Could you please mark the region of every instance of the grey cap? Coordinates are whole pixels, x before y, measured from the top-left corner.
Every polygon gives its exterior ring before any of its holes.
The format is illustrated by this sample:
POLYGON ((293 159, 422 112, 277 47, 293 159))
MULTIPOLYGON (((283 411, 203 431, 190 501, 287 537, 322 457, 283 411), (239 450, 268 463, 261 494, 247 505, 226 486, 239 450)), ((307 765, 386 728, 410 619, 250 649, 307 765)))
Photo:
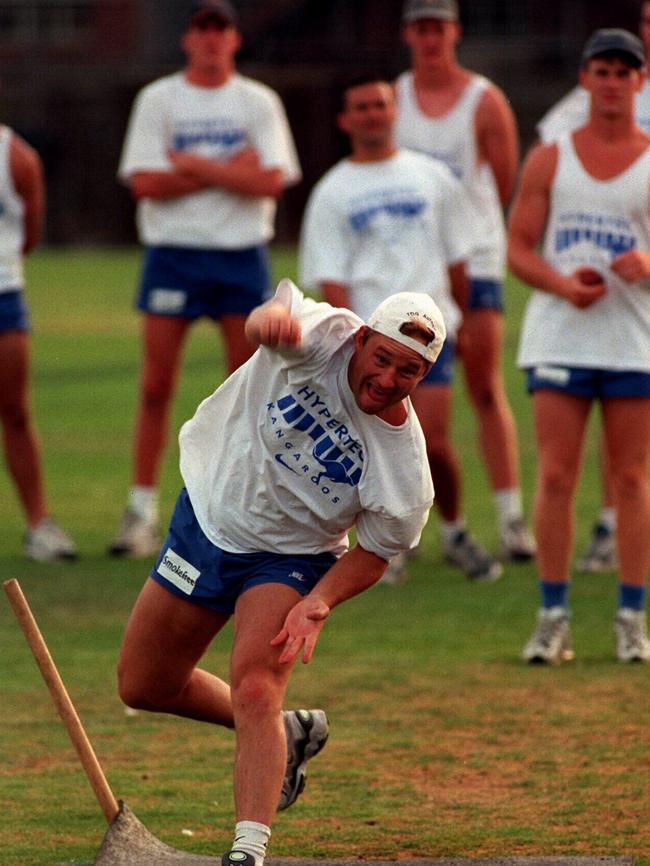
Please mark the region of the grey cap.
POLYGON ((609 29, 599 29, 592 34, 585 45, 582 55, 582 65, 586 64, 591 59, 602 54, 613 53, 622 55, 628 60, 630 67, 637 68, 645 64, 645 54, 643 42, 635 35, 627 30, 616 28, 609 29))
POLYGON ((434 18, 447 21, 459 21, 459 12, 456 0, 406 0, 403 10, 402 19, 403 23, 410 23, 421 19, 430 18, 434 18))

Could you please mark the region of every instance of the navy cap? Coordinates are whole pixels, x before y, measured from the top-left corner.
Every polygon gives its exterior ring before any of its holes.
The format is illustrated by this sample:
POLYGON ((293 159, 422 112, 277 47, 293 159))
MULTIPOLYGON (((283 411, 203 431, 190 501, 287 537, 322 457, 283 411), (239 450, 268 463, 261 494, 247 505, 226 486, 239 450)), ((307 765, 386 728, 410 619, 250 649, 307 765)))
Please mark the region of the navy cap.
POLYGON ((402 19, 403 23, 408 23, 427 18, 433 18, 446 21, 459 21, 459 12, 456 0, 406 0, 403 10, 402 19))
POLYGON ((585 45, 582 55, 582 65, 586 64, 589 60, 597 56, 609 53, 623 55, 631 67, 638 68, 645 64, 645 54, 643 42, 635 34, 623 29, 613 28, 611 29, 601 29, 594 32, 585 45))
POLYGON ((211 19, 217 20, 228 25, 237 26, 237 15, 235 10, 231 3, 226 0, 195 0, 191 6, 189 16, 189 26, 193 26, 211 19))

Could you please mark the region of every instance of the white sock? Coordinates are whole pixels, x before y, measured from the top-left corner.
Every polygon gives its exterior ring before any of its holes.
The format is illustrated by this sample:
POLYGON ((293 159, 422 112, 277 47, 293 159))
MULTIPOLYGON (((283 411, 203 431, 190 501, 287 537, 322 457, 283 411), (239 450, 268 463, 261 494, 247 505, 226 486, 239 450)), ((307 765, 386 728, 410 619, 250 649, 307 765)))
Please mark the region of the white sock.
POLYGON ((128 501, 128 508, 140 518, 151 523, 156 523, 158 519, 158 490, 154 487, 134 486, 129 490, 128 501))
POLYGON ((270 828, 266 825, 252 821, 240 821, 236 823, 235 834, 235 838, 232 846, 232 850, 243 851, 254 857, 256 866, 263 866, 267 845, 270 838, 271 832, 270 828))
POLYGON ((450 543, 458 533, 465 530, 465 522, 463 518, 459 518, 454 521, 446 521, 442 519, 439 520, 439 529, 440 537, 443 543, 446 544, 450 543))
POLYGON ((504 529, 509 522, 514 519, 518 519, 523 517, 523 508, 521 492, 519 488, 496 490, 493 495, 493 500, 500 528, 504 529))
POLYGON ((613 507, 603 507, 600 512, 598 523, 607 527, 612 532, 616 529, 616 509, 613 507))

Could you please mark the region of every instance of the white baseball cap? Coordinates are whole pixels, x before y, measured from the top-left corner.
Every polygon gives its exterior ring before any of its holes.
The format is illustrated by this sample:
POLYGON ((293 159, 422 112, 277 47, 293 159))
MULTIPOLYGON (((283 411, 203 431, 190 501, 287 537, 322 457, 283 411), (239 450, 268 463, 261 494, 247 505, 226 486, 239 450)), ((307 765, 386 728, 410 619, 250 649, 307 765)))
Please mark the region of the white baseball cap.
POLYGON ((392 295, 382 301, 370 316, 367 322, 368 327, 377 332, 398 342, 421 355, 428 362, 433 364, 439 355, 446 337, 446 329, 441 311, 429 294, 414 292, 400 292, 392 295), (421 325, 425 331, 431 335, 430 339, 426 344, 404 332, 409 322, 421 325))

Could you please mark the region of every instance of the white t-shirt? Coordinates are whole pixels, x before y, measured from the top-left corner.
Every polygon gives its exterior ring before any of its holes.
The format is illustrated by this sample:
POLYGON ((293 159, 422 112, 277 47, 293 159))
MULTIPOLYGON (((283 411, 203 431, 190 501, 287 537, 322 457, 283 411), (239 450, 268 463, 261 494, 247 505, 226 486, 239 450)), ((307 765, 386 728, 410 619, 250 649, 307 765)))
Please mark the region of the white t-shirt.
POLYGON ((471 206, 470 218, 474 228, 475 242, 469 263, 470 277, 502 280, 505 266, 505 225, 496 183, 491 167, 480 159, 476 131, 476 114, 481 98, 490 84, 489 80, 475 73, 447 114, 437 117, 427 116, 419 107, 412 72, 406 71, 395 82, 398 113, 395 131, 397 145, 421 152, 444 162, 463 185, 471 206))
POLYGON ((339 557, 348 548, 348 529, 355 524, 359 545, 385 559, 416 545, 434 497, 422 431, 409 400, 407 421, 397 427, 360 410, 348 385, 348 364, 353 351, 353 336, 363 322, 351 312, 307 299, 288 281, 282 281, 276 294, 301 323, 302 339, 299 349, 278 351, 262 347, 198 408, 195 416, 180 429, 181 471, 200 527, 213 544, 232 552, 320 553, 328 550, 339 557))
MULTIPOLYGON (((541 141, 548 143, 556 140, 565 133, 579 128, 585 125, 589 118, 590 101, 588 92, 580 86, 576 86, 553 106, 548 111, 538 123, 536 129, 541 141)), ((635 118, 637 123, 646 133, 650 133, 650 82, 645 81, 636 97, 635 106, 635 118)))
MULTIPOLYGON (((118 175, 125 183, 133 173, 141 171, 168 171, 173 168, 167 157, 169 150, 178 150, 224 161, 247 147, 254 147, 264 168, 281 168, 287 185, 297 182, 301 176, 297 155, 282 103, 274 91, 263 84, 234 73, 223 86, 211 88, 190 85, 182 71, 155 81, 141 90, 135 101, 125 139, 118 175)), ((273 237, 276 206, 274 198, 245 196, 214 187, 184 196, 166 200, 140 199, 137 209, 137 221, 141 241, 148 245, 165 245, 209 249, 240 249, 264 243, 273 237)))
POLYGON ((597 180, 585 171, 575 150, 571 133, 557 141, 558 161, 551 191, 550 207, 544 241, 543 256, 553 268, 565 275, 573 273, 580 267, 591 267, 604 276, 607 290, 605 295, 587 308, 579 309, 563 298, 545 291, 534 291, 528 303, 522 327, 518 359, 519 367, 528 368, 548 364, 614 370, 630 370, 650 372, 650 277, 631 284, 618 277, 610 268, 612 258, 633 249, 650 251, 650 146, 624 172, 606 181, 597 180))
POLYGON ((14 291, 24 287, 23 264, 24 224, 24 202, 15 189, 11 173, 10 158, 11 131, 8 126, 0 125, 0 292, 14 291))
POLYGON ((300 278, 303 286, 316 290, 325 281, 340 282, 348 288, 352 308, 364 321, 386 296, 402 291, 424 292, 432 296, 441 309, 449 336, 454 334, 461 315, 451 296, 447 267, 466 258, 471 248, 469 209, 461 186, 444 165, 425 156, 403 149, 388 159, 372 162, 354 162, 346 158, 327 172, 312 190, 304 216, 299 249, 300 278))

